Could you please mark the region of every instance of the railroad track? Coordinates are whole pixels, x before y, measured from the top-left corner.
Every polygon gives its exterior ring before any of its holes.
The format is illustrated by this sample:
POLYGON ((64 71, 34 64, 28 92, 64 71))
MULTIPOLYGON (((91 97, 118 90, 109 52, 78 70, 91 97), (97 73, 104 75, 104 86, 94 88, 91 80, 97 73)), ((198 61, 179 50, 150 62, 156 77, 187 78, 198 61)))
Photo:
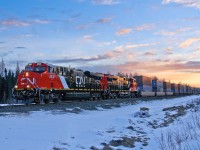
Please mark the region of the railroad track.
POLYGON ((138 103, 142 101, 146 101, 159 100, 172 98, 181 97, 179 96, 164 96, 160 97, 149 97, 131 98, 127 98, 121 99, 123 98, 113 99, 102 100, 84 101, 63 101, 58 103, 40 104, 32 104, 28 105, 22 104, 16 105, 16 104, 4 106, 0 106, 0 114, 5 113, 10 113, 8 112, 15 113, 27 113, 33 111, 57 111, 68 112, 77 113, 82 110, 97 110, 99 106, 100 107, 105 109, 109 109, 115 107, 119 107, 124 104, 127 105, 132 105, 138 103))

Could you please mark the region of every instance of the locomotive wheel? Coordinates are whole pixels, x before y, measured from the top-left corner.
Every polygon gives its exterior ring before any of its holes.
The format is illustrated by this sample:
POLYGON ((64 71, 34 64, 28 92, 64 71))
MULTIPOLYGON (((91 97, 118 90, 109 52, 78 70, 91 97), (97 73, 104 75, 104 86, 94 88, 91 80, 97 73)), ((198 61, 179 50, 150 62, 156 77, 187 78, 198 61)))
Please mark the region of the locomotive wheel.
POLYGON ((57 97, 53 98, 53 102, 56 103, 60 103, 61 101, 61 96, 59 94, 57 97))
POLYGON ((40 104, 40 101, 35 101, 36 104, 40 104))
POLYGON ((53 102, 56 103, 59 101, 57 99, 53 99, 53 102))
POLYGON ((29 100, 28 99, 24 99, 26 100, 24 101, 26 105, 29 105, 29 100))
POLYGON ((34 97, 34 101, 36 104, 40 104, 40 101, 38 96, 36 96, 34 97))
POLYGON ((53 99, 54 104, 55 103, 58 103, 58 99, 54 98, 56 99, 53 99))
POLYGON ((49 99, 45 99, 43 100, 45 104, 48 104, 49 103, 49 99))

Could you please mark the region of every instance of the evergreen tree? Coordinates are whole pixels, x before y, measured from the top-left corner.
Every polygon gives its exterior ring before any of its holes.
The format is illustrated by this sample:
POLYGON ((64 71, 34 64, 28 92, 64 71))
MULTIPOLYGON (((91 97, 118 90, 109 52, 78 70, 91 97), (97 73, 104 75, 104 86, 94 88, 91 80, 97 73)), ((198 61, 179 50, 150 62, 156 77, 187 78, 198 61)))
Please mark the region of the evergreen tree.
POLYGON ((7 76, 7 71, 6 67, 4 71, 5 77, 6 79, 7 76))
POLYGON ((20 72, 19 63, 17 62, 16 70, 15 75, 15 82, 17 82, 17 79, 20 72))
POLYGON ((125 77, 128 77, 128 73, 127 74, 126 72, 125 77))
POLYGON ((5 77, 1 77, 2 81, 1 82, 1 103, 5 103, 6 99, 6 81, 5 77))
POLYGON ((13 86, 12 79, 12 73, 10 69, 8 72, 8 74, 6 79, 7 85, 7 90, 6 88, 7 93, 6 96, 7 94, 6 100, 11 100, 12 96, 12 89, 14 85, 13 86))
POLYGON ((5 67, 5 64, 3 59, 2 57, 2 62, 0 62, 0 76, 2 77, 6 76, 4 74, 5 67))
POLYGON ((4 76, 0 76, 0 103, 6 103, 9 101, 7 100, 12 100, 12 90, 15 84, 16 84, 15 75, 11 70, 7 71, 6 67, 4 70, 4 76))
POLYGON ((133 75, 130 71, 129 77, 132 78, 133 76, 133 75))
POLYGON ((2 98, 3 94, 3 85, 2 87, 3 83, 3 79, 1 75, 0 77, 0 103, 2 103, 3 98, 2 100, 3 96, 2 98))

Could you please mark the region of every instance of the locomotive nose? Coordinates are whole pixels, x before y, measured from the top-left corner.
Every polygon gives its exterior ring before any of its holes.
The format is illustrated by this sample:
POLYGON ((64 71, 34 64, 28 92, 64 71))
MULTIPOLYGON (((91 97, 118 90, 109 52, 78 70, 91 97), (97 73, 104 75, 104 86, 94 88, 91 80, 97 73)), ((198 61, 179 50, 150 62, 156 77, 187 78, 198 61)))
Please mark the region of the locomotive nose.
POLYGON ((14 88, 21 89, 30 89, 35 88, 36 84, 36 74, 33 72, 25 72, 21 73, 18 77, 18 83, 16 87, 14 88))

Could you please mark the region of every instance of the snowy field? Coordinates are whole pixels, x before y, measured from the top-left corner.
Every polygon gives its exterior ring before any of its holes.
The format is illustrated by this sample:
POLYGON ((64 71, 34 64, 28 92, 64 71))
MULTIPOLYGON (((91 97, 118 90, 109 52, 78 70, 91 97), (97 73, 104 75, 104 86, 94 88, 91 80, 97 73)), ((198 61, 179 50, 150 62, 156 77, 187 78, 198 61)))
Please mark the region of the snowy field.
POLYGON ((12 113, 0 114, 0 149, 5 150, 66 150, 77 150, 84 149, 88 150, 91 149, 95 150, 100 149, 119 149, 126 150, 133 149, 138 150, 142 149, 146 150, 185 149, 197 150, 200 149, 199 145, 200 135, 200 119, 198 123, 200 96, 196 95, 197 96, 192 96, 170 99, 166 99, 147 102, 142 102, 136 105, 122 106, 118 108, 106 109, 98 108, 98 110, 88 111, 90 110, 81 110, 81 112, 77 114, 58 111, 40 111, 25 113, 14 114, 12 113), (148 112, 141 114, 140 109, 142 107, 149 108, 149 114, 148 112), (197 123, 190 123, 193 121, 197 123))

